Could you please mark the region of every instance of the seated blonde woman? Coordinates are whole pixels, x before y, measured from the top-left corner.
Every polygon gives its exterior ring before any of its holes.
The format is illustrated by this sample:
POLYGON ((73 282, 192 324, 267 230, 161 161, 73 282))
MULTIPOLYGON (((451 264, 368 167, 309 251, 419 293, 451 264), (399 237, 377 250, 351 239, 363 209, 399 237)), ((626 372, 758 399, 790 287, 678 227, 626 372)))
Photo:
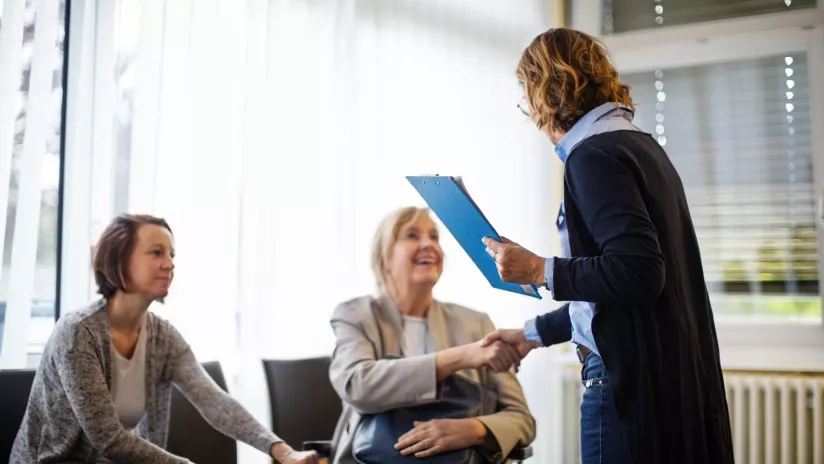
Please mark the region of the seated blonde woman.
POLYGON ((331 321, 336 338, 336 346, 330 366, 330 378, 343 403, 343 411, 333 438, 334 463, 346 464, 356 462, 353 453, 354 436, 363 416, 438 402, 441 383, 456 373, 497 392, 497 403, 486 405, 478 417, 434 420, 419 423, 399 438, 395 446, 400 454, 422 458, 445 452, 473 447, 489 462, 502 463, 514 448, 528 445, 535 437, 535 422, 529 411, 521 388, 513 372, 506 369, 520 359, 514 349, 500 342, 484 348, 477 342, 496 328, 487 314, 433 299, 432 292, 441 275, 444 255, 439 243, 438 231, 425 208, 405 207, 384 218, 375 235, 372 250, 372 262, 380 293, 379 297, 365 296, 348 301, 337 307, 331 321))

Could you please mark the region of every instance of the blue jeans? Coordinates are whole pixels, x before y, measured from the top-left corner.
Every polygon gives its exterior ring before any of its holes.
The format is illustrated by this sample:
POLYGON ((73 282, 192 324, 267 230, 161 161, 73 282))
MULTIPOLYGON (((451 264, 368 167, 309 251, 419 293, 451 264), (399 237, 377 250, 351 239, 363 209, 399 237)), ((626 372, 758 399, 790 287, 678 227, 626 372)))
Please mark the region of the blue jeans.
POLYGON ((582 372, 582 382, 586 385, 581 406, 581 448, 582 464, 631 464, 609 385, 609 377, 602 360, 597 354, 591 352, 585 360, 582 372))

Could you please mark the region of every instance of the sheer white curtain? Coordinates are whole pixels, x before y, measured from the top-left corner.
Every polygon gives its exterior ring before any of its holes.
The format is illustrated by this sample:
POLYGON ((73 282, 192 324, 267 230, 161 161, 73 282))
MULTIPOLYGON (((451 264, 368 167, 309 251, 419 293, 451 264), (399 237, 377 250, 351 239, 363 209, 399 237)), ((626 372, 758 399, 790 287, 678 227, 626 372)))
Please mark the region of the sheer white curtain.
MULTIPOLYGON (((120 0, 110 18, 118 24, 113 52, 118 68, 113 99, 121 118, 107 180, 91 192, 116 199, 89 215, 102 217, 127 210, 166 216, 175 233, 178 257, 175 283, 166 304, 155 309, 175 323, 202 359, 220 359, 232 382, 231 389, 260 419, 269 422, 260 358, 290 358, 331 354, 334 342, 328 320, 337 303, 375 290, 369 264, 369 240, 380 218, 396 207, 424 203, 403 176, 425 173, 463 176, 469 190, 498 231, 547 256, 554 250, 554 214, 557 209, 557 163, 550 144, 515 108, 521 93, 513 73, 522 48, 551 21, 548 2, 532 0, 513 5, 491 1, 237 0, 153 1, 120 0)), ((446 233, 442 234, 447 261, 435 296, 488 312, 499 326, 520 326, 525 319, 555 307, 549 299, 539 301, 491 289, 457 243, 446 233)), ((549 421, 547 354, 543 352, 528 361, 520 376, 539 424, 549 421)), ((536 461, 544 462, 546 437, 551 429, 540 425, 536 461)), ((257 456, 244 448, 244 462, 257 456)), ((99 230, 90 228, 90 243, 99 230)))

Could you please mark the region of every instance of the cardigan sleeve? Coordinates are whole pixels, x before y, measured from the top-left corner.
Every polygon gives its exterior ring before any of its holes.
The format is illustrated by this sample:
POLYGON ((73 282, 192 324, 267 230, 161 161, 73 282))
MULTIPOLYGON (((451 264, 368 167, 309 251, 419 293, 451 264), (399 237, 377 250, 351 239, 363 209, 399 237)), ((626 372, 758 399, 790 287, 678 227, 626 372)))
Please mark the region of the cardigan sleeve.
POLYGON ((580 147, 567 161, 565 170, 568 189, 591 235, 600 248, 601 254, 594 257, 554 258, 553 289, 555 300, 618 304, 646 303, 656 300, 662 291, 665 280, 665 260, 659 245, 658 235, 641 194, 638 183, 629 167, 614 157, 596 147, 580 147))
POLYGON ((171 374, 172 381, 212 427, 227 436, 247 444, 270 456, 272 445, 283 441, 261 424, 241 405, 214 382, 195 357, 191 349, 177 330, 166 322, 170 338, 170 358, 167 366, 171 374))

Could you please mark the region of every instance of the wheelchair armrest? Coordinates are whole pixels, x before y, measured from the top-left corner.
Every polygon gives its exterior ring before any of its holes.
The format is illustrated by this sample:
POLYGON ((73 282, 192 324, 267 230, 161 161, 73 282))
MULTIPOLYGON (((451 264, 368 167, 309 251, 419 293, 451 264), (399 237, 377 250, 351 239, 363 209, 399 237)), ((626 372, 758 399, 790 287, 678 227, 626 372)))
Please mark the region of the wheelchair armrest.
POLYGON ((516 448, 511 452, 507 458, 516 461, 523 461, 533 456, 533 450, 531 446, 527 446, 520 448, 516 448))
POLYGON ((331 457, 331 450, 332 442, 329 440, 319 440, 315 441, 303 441, 302 446, 304 451, 315 451, 322 457, 331 457))

